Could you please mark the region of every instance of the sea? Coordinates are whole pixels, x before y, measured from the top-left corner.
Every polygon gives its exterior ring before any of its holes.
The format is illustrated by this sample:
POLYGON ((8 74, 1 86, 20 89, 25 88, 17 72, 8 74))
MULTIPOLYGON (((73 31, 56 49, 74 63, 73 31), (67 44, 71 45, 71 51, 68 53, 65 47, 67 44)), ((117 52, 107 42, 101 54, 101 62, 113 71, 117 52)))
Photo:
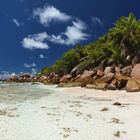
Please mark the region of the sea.
POLYGON ((2 102, 6 103, 17 102, 22 102, 27 100, 38 99, 44 97, 42 96, 47 96, 53 93, 54 90, 56 86, 55 85, 53 86, 49 86, 39 83, 12 83, 0 82, 0 100, 1 104, 2 102))

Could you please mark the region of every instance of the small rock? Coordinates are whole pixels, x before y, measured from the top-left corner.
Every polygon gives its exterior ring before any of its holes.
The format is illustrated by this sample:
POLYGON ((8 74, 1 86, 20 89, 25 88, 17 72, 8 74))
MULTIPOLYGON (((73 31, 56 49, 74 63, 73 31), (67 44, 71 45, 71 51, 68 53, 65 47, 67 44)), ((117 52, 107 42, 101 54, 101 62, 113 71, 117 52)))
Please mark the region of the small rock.
POLYGON ((87 114, 86 116, 91 119, 92 117, 92 115, 91 114, 87 114))
POLYGON ((120 124, 120 120, 116 118, 112 118, 112 119, 111 123, 120 124))
POLYGON ((70 136, 69 134, 65 134, 64 133, 63 138, 66 138, 70 136))
POLYGON ((118 102, 113 103, 114 106, 121 106, 122 104, 118 102))
POLYGON ((106 107, 105 107, 100 110, 102 111, 106 111, 110 110, 106 107))
POLYGON ((115 138, 116 137, 120 137, 120 131, 118 131, 114 133, 115 138))

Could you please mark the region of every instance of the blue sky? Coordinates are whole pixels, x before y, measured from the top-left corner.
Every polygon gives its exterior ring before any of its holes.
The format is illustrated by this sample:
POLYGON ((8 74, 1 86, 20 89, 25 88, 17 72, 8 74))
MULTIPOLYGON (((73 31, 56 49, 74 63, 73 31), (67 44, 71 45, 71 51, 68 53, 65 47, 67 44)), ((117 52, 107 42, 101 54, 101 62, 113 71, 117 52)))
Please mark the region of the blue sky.
POLYGON ((137 0, 130 1, 130 0, 91 0, 1 0, 0 3, 0 67, 0 77, 9 75, 12 73, 30 72, 34 73, 39 70, 43 67, 52 65, 55 61, 61 57, 64 52, 73 47, 77 43, 85 44, 92 41, 96 40, 100 36, 107 32, 107 31, 120 16, 128 16, 129 12, 133 12, 140 19, 140 12, 139 8, 140 2, 137 0))

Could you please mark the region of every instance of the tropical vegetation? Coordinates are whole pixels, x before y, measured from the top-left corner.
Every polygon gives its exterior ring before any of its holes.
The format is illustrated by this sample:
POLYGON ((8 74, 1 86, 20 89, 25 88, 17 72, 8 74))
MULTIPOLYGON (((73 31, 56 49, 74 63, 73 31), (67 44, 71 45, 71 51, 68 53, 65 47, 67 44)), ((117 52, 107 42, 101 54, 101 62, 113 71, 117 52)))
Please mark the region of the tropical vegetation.
POLYGON ((127 18, 123 16, 117 20, 113 27, 103 36, 101 37, 97 40, 84 46, 79 45, 78 43, 76 46, 65 53, 64 54, 61 59, 58 60, 54 65, 50 67, 46 67, 41 70, 40 74, 49 74, 49 73, 54 71, 58 74, 66 74, 70 72, 75 66, 79 67, 79 69, 83 69, 87 66, 89 66, 88 68, 92 69, 104 63, 107 65, 111 60, 115 60, 116 61, 123 66, 127 65, 132 62, 126 63, 127 56, 135 56, 139 53, 140 49, 140 20, 137 20, 135 16, 134 16, 131 12, 127 18))

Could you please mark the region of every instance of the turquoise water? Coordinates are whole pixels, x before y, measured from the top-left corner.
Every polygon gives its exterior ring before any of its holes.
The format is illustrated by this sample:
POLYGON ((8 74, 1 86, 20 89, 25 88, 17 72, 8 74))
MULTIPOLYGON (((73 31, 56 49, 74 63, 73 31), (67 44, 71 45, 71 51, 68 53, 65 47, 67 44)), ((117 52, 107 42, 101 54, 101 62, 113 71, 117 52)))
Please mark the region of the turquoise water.
POLYGON ((1 81, 0 86, 0 102, 21 102, 27 100, 33 99, 37 99, 42 97, 45 96, 49 96, 51 92, 52 95, 53 87, 54 86, 48 86, 41 84, 23 83, 25 84, 21 83, 13 83, 7 84, 9 83, 2 83, 1 81))

